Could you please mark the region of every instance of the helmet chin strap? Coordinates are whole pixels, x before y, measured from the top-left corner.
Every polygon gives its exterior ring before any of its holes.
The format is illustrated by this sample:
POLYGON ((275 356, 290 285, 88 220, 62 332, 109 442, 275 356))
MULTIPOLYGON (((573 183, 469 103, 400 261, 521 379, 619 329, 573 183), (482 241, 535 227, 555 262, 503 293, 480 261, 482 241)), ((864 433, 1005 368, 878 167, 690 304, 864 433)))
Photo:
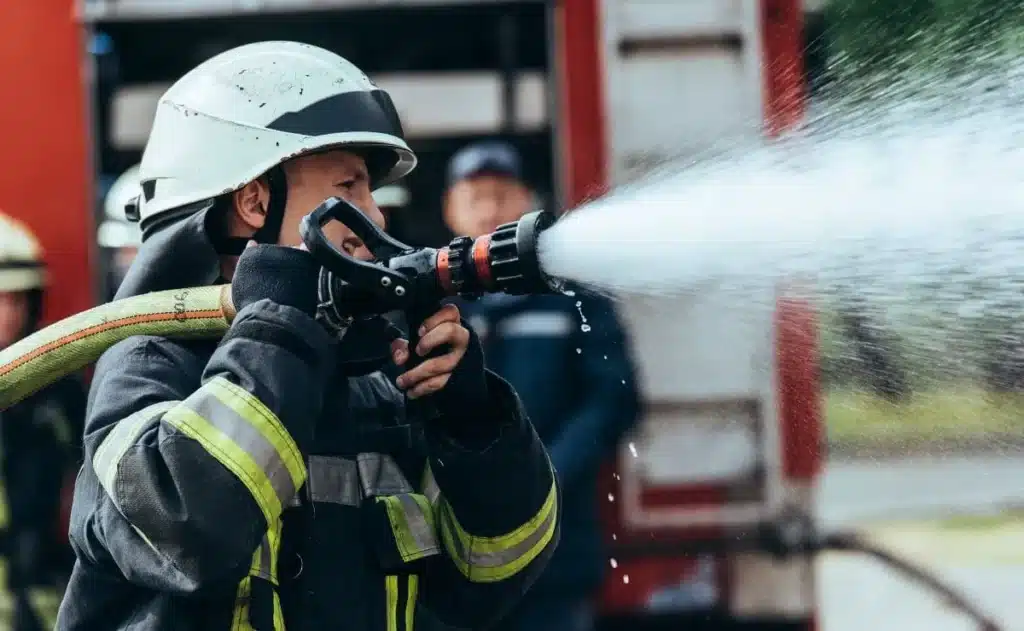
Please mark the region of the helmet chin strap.
POLYGON ((276 166, 266 173, 268 181, 269 197, 263 226, 250 238, 236 237, 225 237, 216 245, 220 254, 237 256, 241 254, 250 240, 264 244, 275 244, 279 241, 287 200, 287 184, 283 168, 276 166))

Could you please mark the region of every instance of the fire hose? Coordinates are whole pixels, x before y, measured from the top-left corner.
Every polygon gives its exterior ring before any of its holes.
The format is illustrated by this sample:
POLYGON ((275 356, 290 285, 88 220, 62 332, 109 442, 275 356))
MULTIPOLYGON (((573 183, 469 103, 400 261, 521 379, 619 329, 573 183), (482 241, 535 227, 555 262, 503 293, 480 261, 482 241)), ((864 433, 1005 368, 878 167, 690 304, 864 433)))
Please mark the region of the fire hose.
MULTIPOLYGON (((417 344, 417 325, 446 298, 457 296, 471 299, 486 293, 499 292, 516 295, 554 292, 561 288, 561 282, 542 273, 537 255, 538 235, 556 222, 553 213, 536 211, 478 238, 459 237, 443 248, 412 247, 393 238, 368 219, 358 208, 339 198, 330 198, 302 219, 299 232, 308 251, 322 265, 317 289, 320 302, 317 317, 328 329, 342 335, 354 320, 403 310, 409 319, 410 348, 417 344), (356 234, 375 258, 371 261, 358 260, 331 245, 322 228, 331 220, 340 221, 356 234)), ((6 409, 55 381, 97 360, 111 346, 132 336, 147 335, 181 339, 218 339, 226 333, 236 315, 229 284, 154 292, 101 305, 45 327, 0 352, 0 410, 6 409)))
POLYGON ((908 579, 930 590, 943 599, 949 607, 961 613, 976 623, 979 631, 1002 631, 1002 627, 997 622, 962 595, 947 585, 931 572, 920 566, 900 557, 869 541, 862 535, 850 532, 830 533, 823 537, 816 547, 819 552, 833 551, 861 553, 882 563, 908 579))
POLYGON ((951 609, 960 613, 976 624, 978 631, 1005 631, 1000 624, 957 590, 950 586, 933 572, 871 541, 869 537, 854 531, 819 533, 811 517, 796 511, 787 510, 782 515, 752 527, 730 530, 727 536, 713 539, 667 540, 654 539, 633 543, 620 543, 614 546, 614 552, 619 559, 634 556, 693 554, 734 554, 740 552, 766 552, 781 561, 796 556, 815 555, 831 552, 851 553, 864 555, 889 568, 909 581, 935 594, 951 609))
POLYGON ((948 585, 932 572, 872 542, 862 534, 850 531, 818 533, 810 517, 793 514, 759 528, 748 541, 781 557, 794 553, 806 553, 819 554, 827 552, 859 553, 883 564, 910 581, 932 592, 942 599, 948 607, 959 612, 977 624, 978 631, 1002 631, 1002 627, 967 598, 948 585))

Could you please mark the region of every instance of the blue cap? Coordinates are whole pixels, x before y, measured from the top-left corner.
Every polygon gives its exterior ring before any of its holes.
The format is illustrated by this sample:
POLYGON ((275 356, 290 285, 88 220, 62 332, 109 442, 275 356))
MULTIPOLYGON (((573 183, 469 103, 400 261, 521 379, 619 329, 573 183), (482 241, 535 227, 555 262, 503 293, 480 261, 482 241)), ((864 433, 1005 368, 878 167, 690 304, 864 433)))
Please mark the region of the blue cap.
POLYGON ((458 151, 449 162, 448 169, 447 183, 449 187, 461 180, 480 175, 495 175, 508 177, 519 181, 523 180, 521 161, 518 151, 508 143, 497 141, 485 141, 470 145, 458 151))

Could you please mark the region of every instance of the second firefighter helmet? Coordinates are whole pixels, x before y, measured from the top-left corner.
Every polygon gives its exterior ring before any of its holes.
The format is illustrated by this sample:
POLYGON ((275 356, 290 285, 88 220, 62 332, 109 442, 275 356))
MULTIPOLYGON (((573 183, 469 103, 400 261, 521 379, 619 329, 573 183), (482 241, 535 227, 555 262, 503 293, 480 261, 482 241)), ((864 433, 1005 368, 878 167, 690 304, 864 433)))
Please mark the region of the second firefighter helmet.
POLYGON ((7 215, 0 213, 0 292, 18 292, 44 289, 47 279, 42 249, 39 242, 31 230, 21 222, 7 215))
POLYGON ((409 193, 405 188, 399 185, 390 185, 378 189, 373 192, 373 197, 376 204, 383 209, 393 209, 404 208, 409 202, 409 193))
POLYGON ((146 236, 152 227, 179 215, 178 208, 193 211, 196 204, 233 192, 298 155, 339 148, 356 151, 365 157, 373 187, 385 186, 411 172, 417 159, 405 141, 399 116, 388 94, 376 86, 359 68, 335 53, 310 45, 285 41, 269 41, 240 46, 210 58, 173 84, 160 99, 140 168, 141 195, 136 215, 146 236))
POLYGON ((139 184, 139 165, 134 165, 121 174, 114 182, 108 190, 104 200, 104 218, 98 230, 97 239, 99 247, 114 249, 129 247, 137 247, 141 242, 141 232, 137 224, 127 219, 126 214, 126 208, 134 205, 141 192, 141 188, 139 184))

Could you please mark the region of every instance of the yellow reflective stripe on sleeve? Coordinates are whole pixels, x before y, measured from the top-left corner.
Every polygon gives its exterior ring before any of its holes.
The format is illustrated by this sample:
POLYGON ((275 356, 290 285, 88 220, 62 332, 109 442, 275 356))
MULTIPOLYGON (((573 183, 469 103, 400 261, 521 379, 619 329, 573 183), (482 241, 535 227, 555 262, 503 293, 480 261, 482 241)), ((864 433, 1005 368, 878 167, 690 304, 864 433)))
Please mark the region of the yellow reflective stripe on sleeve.
POLYGON ((279 455, 296 489, 300 488, 306 479, 306 469, 303 457, 297 445, 278 418, 257 398, 239 386, 221 377, 216 377, 206 384, 214 388, 218 399, 241 416, 250 421, 252 425, 275 450, 279 455))
POLYGON ((167 412, 163 419, 182 433, 201 444, 207 451, 240 479, 257 502, 269 524, 275 523, 282 511, 282 507, 290 502, 305 480, 306 470, 297 447, 275 416, 252 395, 222 378, 218 377, 210 381, 180 404, 167 412))
POLYGON ((386 627, 387 631, 398 631, 398 602, 399 598, 398 589, 398 577, 394 575, 386 575, 385 580, 386 604, 386 627))
POLYGON ((406 631, 413 631, 414 627, 416 604, 418 596, 418 575, 413 574, 408 576, 408 597, 406 603, 405 617, 406 627, 406 631))
POLYGON ((478 537, 466 532, 458 522, 451 507, 442 494, 437 509, 442 542, 459 571, 472 582, 486 583, 504 580, 520 572, 543 551, 555 534, 557 525, 557 487, 553 478, 551 488, 544 503, 536 514, 528 521, 511 533, 496 537, 478 537))
POLYGON ((433 514, 429 500, 424 495, 407 493, 406 494, 378 497, 376 501, 384 503, 398 551, 403 561, 407 563, 436 554, 440 551, 435 532, 433 514))
POLYGON ((137 440, 149 422, 178 405, 179 401, 166 401, 150 405, 115 423, 94 454, 92 464, 102 487, 117 506, 118 500, 115 494, 115 483, 118 467, 124 455, 137 440))
MULTIPOLYGON (((265 534, 261 544, 254 553, 249 574, 239 584, 236 594, 236 602, 232 620, 231 631, 262 631, 253 629, 249 615, 252 590, 252 578, 256 577, 270 581, 275 587, 279 584, 277 574, 277 560, 281 534, 281 522, 277 521, 275 527, 271 529, 265 534)), ((273 595, 273 617, 274 631, 286 631, 279 596, 275 588, 273 595)))

